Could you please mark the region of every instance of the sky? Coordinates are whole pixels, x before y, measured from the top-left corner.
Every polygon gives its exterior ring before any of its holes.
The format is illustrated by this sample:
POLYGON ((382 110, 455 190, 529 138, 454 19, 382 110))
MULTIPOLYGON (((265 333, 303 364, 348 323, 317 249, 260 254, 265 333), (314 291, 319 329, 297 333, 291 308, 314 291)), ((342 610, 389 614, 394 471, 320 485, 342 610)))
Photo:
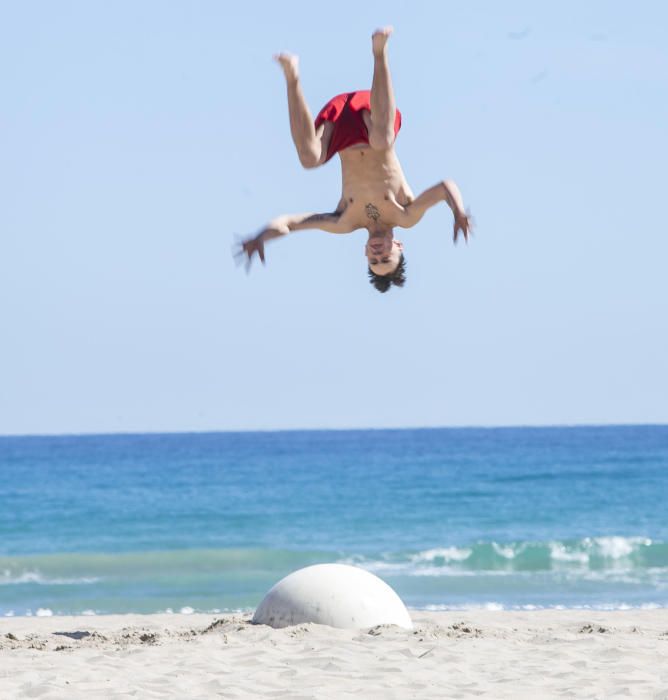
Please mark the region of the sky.
POLYGON ((428 2, 246 3, 141 1, 0 2, 0 434, 635 423, 668 423, 668 233, 664 213, 668 148, 668 5, 662 2, 428 2), (267 267, 256 266, 247 276, 230 255, 236 236, 249 236, 278 213, 332 210, 340 198, 340 168, 336 158, 319 170, 302 170, 290 139, 284 83, 271 54, 284 49, 299 54, 304 91, 314 114, 335 93, 371 87, 370 33, 385 23, 395 27, 388 54, 403 125, 395 148, 416 194, 446 177, 457 181, 477 224, 470 244, 451 244, 452 216, 445 205, 430 211, 416 228, 402 232, 407 264, 407 286, 381 295, 367 283, 363 230, 346 237, 305 231, 267 245, 267 267))

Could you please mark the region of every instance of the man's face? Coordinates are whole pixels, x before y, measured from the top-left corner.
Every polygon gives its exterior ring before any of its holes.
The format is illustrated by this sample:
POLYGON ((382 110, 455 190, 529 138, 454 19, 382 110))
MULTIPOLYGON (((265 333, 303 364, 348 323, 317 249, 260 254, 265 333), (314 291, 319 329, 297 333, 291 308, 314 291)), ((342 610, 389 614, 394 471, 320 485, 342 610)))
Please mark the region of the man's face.
POLYGON ((403 249, 403 244, 395 239, 390 235, 385 234, 381 236, 370 236, 365 247, 365 253, 370 268, 375 274, 383 276, 392 273, 398 266, 403 249))

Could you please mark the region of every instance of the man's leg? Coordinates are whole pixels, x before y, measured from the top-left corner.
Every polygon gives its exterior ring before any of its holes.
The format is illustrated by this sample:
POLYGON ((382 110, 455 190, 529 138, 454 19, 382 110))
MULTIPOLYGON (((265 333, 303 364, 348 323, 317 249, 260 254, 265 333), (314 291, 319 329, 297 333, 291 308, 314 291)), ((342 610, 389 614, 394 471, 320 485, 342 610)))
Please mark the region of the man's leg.
POLYGON ((316 131, 313 120, 301 88, 298 71, 298 58, 289 54, 280 54, 274 57, 280 64, 286 77, 291 134, 302 165, 306 168, 314 168, 323 163, 326 154, 330 131, 327 123, 323 124, 316 131))
POLYGON ((387 56, 387 41, 393 30, 392 27, 386 27, 375 31, 372 37, 372 45, 374 60, 374 69, 370 100, 370 116, 369 143, 372 148, 382 150, 390 148, 393 144, 395 139, 394 127, 396 111, 396 107, 387 56))

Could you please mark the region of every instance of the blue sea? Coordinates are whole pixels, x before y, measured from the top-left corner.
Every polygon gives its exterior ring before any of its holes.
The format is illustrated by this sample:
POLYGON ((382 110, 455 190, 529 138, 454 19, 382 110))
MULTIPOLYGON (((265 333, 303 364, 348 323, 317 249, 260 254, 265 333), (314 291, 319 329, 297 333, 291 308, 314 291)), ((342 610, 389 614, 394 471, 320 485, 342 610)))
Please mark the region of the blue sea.
POLYGON ((297 568, 320 562, 344 562, 364 567, 391 584, 409 607, 428 609, 618 608, 668 606, 668 426, 386 430, 120 435, 0 438, 0 615, 38 615, 251 610, 275 582, 297 568))

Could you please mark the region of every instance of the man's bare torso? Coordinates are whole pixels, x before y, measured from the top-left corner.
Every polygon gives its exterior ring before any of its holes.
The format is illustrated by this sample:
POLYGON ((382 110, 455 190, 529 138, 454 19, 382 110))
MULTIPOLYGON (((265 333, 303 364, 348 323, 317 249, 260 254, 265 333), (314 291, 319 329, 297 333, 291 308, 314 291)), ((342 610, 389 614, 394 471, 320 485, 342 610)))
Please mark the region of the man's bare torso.
POLYGON ((346 149, 340 152, 342 175, 342 196, 337 209, 342 221, 350 225, 350 229, 385 227, 397 226, 406 205, 410 204, 414 198, 393 147, 386 150, 376 150, 363 143, 346 149))

